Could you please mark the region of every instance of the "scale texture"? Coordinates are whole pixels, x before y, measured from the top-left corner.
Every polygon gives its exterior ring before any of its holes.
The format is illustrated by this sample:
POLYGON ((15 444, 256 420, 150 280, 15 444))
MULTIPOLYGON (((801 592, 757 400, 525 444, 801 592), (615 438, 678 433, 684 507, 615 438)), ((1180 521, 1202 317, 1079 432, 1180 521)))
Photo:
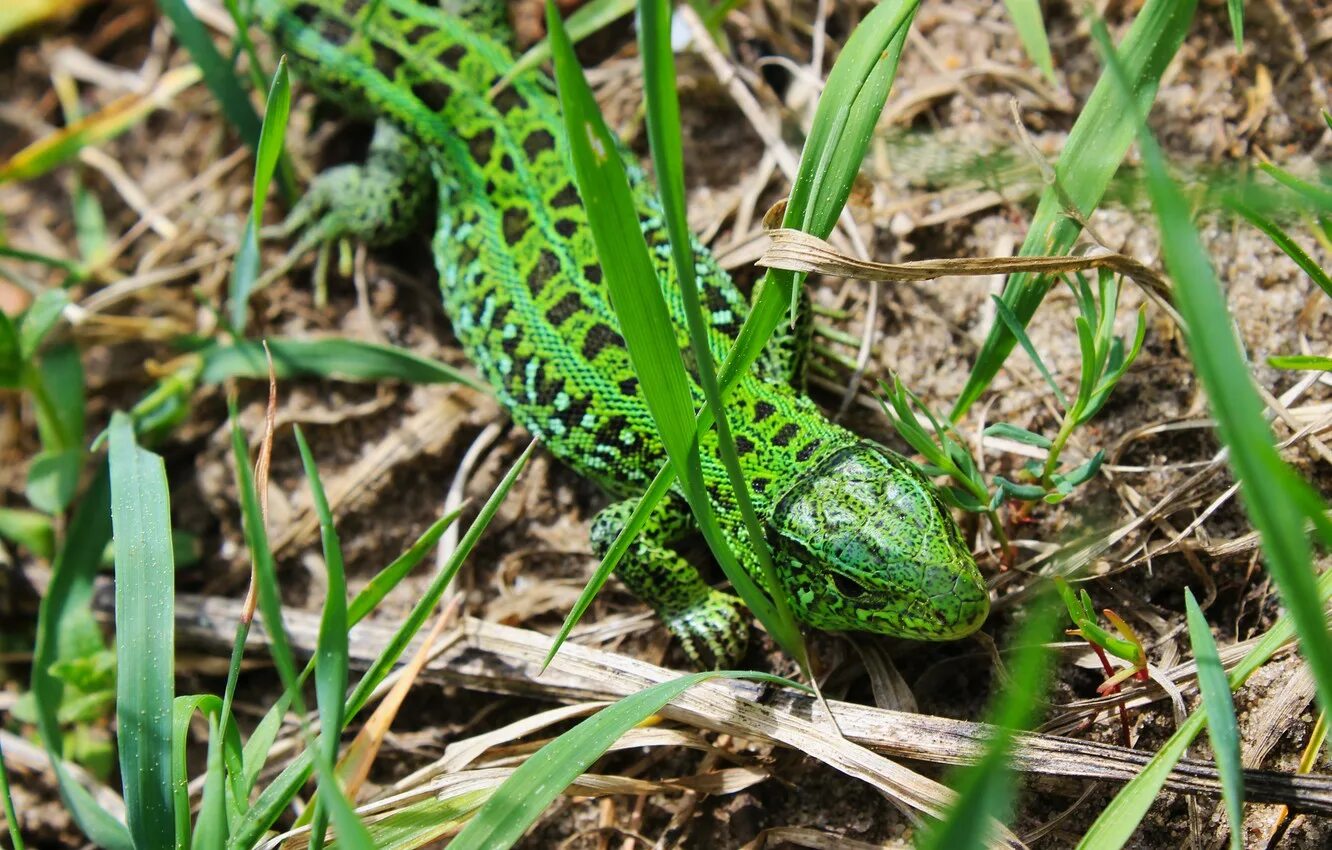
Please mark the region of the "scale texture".
MULTIPOLYGON (((379 122, 368 161, 322 174, 293 216, 316 242, 349 236, 375 242, 393 241, 418 228, 420 211, 434 209, 433 249, 444 301, 459 341, 511 415, 561 460, 621 498, 598 516, 593 528, 593 547, 604 552, 666 457, 617 325, 571 168, 558 102, 549 79, 537 72, 519 75, 503 88, 495 85, 514 62, 497 1, 446 4, 448 11, 405 0, 291 2, 257 0, 256 12, 300 77, 354 116, 379 122)), ((776 339, 761 368, 738 383, 726 401, 739 456, 755 508, 767 525, 785 595, 803 622, 829 630, 855 629, 921 639, 955 639, 979 627, 988 610, 988 594, 956 526, 930 485, 907 460, 830 422, 797 387, 800 339, 776 339)), ((675 494, 664 502, 617 571, 628 586, 655 607, 700 666, 734 662, 743 651, 748 626, 735 597, 704 584, 696 569, 669 547, 693 529, 686 504, 675 494)), ((748 303, 707 251, 695 245, 696 273, 714 359, 722 360, 747 315, 748 303)), ((655 197, 636 165, 628 164, 639 215, 687 369, 693 369, 680 292, 655 197)), ((704 473, 719 521, 746 569, 762 582, 712 434, 707 434, 702 451, 704 473)))

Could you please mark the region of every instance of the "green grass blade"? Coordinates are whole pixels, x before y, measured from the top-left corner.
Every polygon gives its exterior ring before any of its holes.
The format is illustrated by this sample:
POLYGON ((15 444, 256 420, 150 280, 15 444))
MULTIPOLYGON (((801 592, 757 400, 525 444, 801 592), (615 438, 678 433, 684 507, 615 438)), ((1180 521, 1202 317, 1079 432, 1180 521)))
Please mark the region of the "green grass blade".
POLYGON ((246 439, 233 408, 231 428, 233 470, 238 488, 244 536, 254 567, 259 608, 270 643, 270 653, 286 690, 293 693, 293 703, 298 714, 305 714, 304 704, 296 684, 294 657, 283 623, 281 600, 275 562, 268 541, 263 515, 251 468, 246 439))
POLYGON ((217 50, 204 26, 192 13, 184 0, 159 0, 158 5, 171 21, 177 39, 184 46, 202 72, 204 81, 217 100, 224 115, 247 145, 257 150, 261 133, 260 121, 236 72, 217 50))
POLYGON ((1024 48, 1030 59, 1052 84, 1056 83, 1051 53, 1040 5, 1036 0, 1004 0, 1006 8, 1024 48))
POLYGON ((232 329, 238 334, 244 331, 247 315, 248 300, 258 277, 260 263, 258 233, 274 170, 281 157, 290 107, 290 85, 286 62, 284 56, 279 62, 268 94, 265 115, 257 147, 251 208, 247 219, 240 246, 234 262, 229 295, 229 316, 232 329))
POLYGON ((1274 221, 1235 198, 1230 198, 1228 205, 1254 226, 1260 230, 1308 275, 1328 296, 1332 298, 1332 277, 1311 257, 1274 221))
MULTIPOLYGON (((1123 786, 1084 835, 1077 850, 1113 850, 1124 846, 1153 803, 1171 772, 1208 719, 1205 703, 1190 715, 1136 777, 1123 786)), ((1288 613, 1282 615, 1235 667, 1227 678, 1232 692, 1242 686, 1252 674, 1269 661, 1296 634, 1292 616, 1288 613)), ((1332 598, 1332 571, 1325 571, 1317 581, 1317 599, 1319 605, 1326 605, 1332 598)))
MULTIPOLYGON (((1117 82, 1103 73, 1071 131, 1055 169, 1056 183, 1045 190, 1019 255, 1053 255, 1068 252, 1080 231, 1080 225, 1064 213, 1068 204, 1087 217, 1098 204, 1135 136, 1137 114, 1151 105, 1162 74, 1180 46, 1193 16, 1197 0, 1146 0, 1119 49, 1130 82, 1131 102, 1117 82)), ((994 322, 966 384, 951 414, 957 421, 992 381, 1016 342, 1003 322, 994 322)), ((1030 320, 1052 284, 1051 280, 1023 273, 1010 276, 1002 298, 1024 325, 1030 320)))
POLYGON ((1030 728, 1039 717, 1040 706, 1048 684, 1052 655, 1046 644, 1054 634, 1059 610, 1052 597, 1039 600, 1015 641, 1016 655, 1009 671, 1009 681, 989 710, 989 721, 995 730, 981 759, 960 771, 955 782, 950 783, 958 794, 942 819, 931 826, 916 846, 921 850, 948 850, 989 846, 994 825, 1009 820, 1016 787, 1009 762, 1015 736, 1020 731, 1030 728))
POLYGON ((201 793, 201 801, 193 833, 188 844, 178 844, 179 848, 187 846, 194 850, 224 850, 228 826, 225 795, 226 776, 217 740, 221 734, 220 716, 209 715, 207 719, 209 734, 209 745, 206 757, 204 784, 201 793))
MULTIPOLYGON (((326 592, 316 649, 315 681, 323 754, 329 764, 336 764, 343 723, 344 701, 347 689, 349 664, 347 590, 342 554, 332 515, 313 456, 298 424, 294 430, 306 476, 309 481, 313 500, 320 527, 326 573, 326 592)), ((318 850, 323 846, 327 813, 320 798, 312 820, 311 848, 318 850)))
MULTIPOLYGON (((364 707, 370 696, 388 674, 434 610, 448 585, 486 528, 537 446, 534 441, 517 460, 478 514, 446 565, 436 576, 367 672, 363 675, 346 704, 345 717, 351 719, 364 707)), ((261 792, 228 844, 229 850, 249 850, 280 816, 306 782, 313 767, 308 749, 295 759, 261 792)))
MULTIPOLYGON (((914 0, 885 0, 873 8, 851 34, 829 74, 817 106, 781 224, 827 239, 840 215, 859 171, 896 73, 898 61, 918 5, 914 0)), ((770 336, 794 302, 794 289, 805 279, 790 272, 769 269, 760 285, 753 307, 721 369, 721 383, 724 391, 749 369, 762 352, 770 336)))
MULTIPOLYGON (((577 44, 588 36, 633 11, 636 0, 591 0, 572 13, 565 22, 566 31, 572 43, 577 44)), ((550 39, 545 37, 525 51, 495 85, 496 89, 507 87, 516 77, 535 69, 551 58, 550 39)))
POLYGON ((362 709, 370 696, 392 669, 411 640, 421 629, 437 605, 444 592, 486 529, 529 460, 537 444, 534 440, 514 463, 466 531, 457 548, 423 593, 420 599, 376 660, 358 683, 347 703, 347 717, 353 717, 362 709))
POLYGON ((1279 183, 1297 193, 1323 213, 1332 213, 1332 187, 1308 182, 1270 163, 1264 162, 1257 166, 1279 183))
MULTIPOLYGON (((368 826, 379 850, 413 850, 425 846, 433 846, 433 842, 457 830, 458 826, 480 807, 491 794, 491 788, 481 788, 444 797, 431 797, 406 806, 368 826)), ((334 842, 329 848, 338 846, 334 842)))
POLYGON ((618 739, 693 685, 715 678, 750 678, 771 683, 792 684, 782 678, 766 674, 741 671, 712 671, 687 675, 646 688, 607 707, 549 743, 525 761, 498 789, 449 846, 455 850, 475 850, 511 847, 555 797, 604 753, 618 739))
POLYGON ((7 769, 2 749, 0 749, 0 801, 3 805, 3 810, 10 837, 10 841, 12 850, 25 850, 25 844, 21 832, 18 819, 13 802, 7 769))
POLYGON ((444 533, 459 517, 463 509, 459 508, 434 522, 409 549, 378 573, 353 599, 348 610, 349 624, 354 625, 374 609, 383 598, 432 551, 444 533))
MULTIPOLYGON (((241 504, 244 533, 255 567, 259 606, 270 642, 270 653, 295 710, 300 716, 306 713, 290 644, 285 631, 275 563, 269 545, 253 477, 250 471, 246 443, 233 410, 232 423, 232 443, 234 464, 241 504)), ((345 845, 370 850, 373 846, 366 831, 343 794, 334 775, 332 762, 325 760, 322 752, 317 752, 312 760, 319 777, 319 792, 345 845)))
MULTIPOLYGON (((279 338, 266 340, 277 379, 306 376, 350 381, 400 380, 411 384, 460 383, 482 392, 490 392, 489 386, 475 377, 446 364, 423 357, 406 349, 348 339, 337 338, 305 340, 279 338)), ((219 383, 232 377, 268 381, 268 363, 262 343, 242 341, 226 345, 210 345, 203 350, 204 364, 201 379, 209 383, 219 383)))
POLYGON ((1243 0, 1227 0, 1227 9, 1229 19, 1233 33, 1237 53, 1243 53, 1243 0))
POLYGON ((55 288, 42 291, 22 315, 18 330, 18 335, 21 357, 26 360, 32 359, 37 353, 39 348, 50 332, 58 323, 65 308, 70 302, 68 294, 62 289, 55 288))
POLYGON ((548 666, 570 633, 592 602, 648 519, 652 511, 674 482, 673 466, 668 461, 658 472, 640 499, 625 526, 619 533, 570 610, 553 641, 543 662, 543 669, 548 666))
MULTIPOLYGON (((650 146, 661 197, 700 385, 717 428, 719 452, 738 508, 745 524, 751 546, 771 596, 776 615, 786 633, 801 641, 799 628, 785 598, 766 540, 766 532, 755 512, 730 427, 708 339, 708 326, 703 315, 696 278, 695 244, 687 222, 679 103, 671 42, 671 4, 666 0, 639 0, 639 39, 643 61, 645 98, 650 146)), ((804 647, 798 644, 796 659, 804 659, 804 647)))
POLYGON ((1309 370, 1332 371, 1332 357, 1312 355, 1283 355, 1269 357, 1267 362, 1275 368, 1286 370, 1309 370))
MULTIPOLYGON (((223 707, 222 699, 212 694, 177 696, 173 703, 173 734, 172 747, 177 847, 218 848, 224 847, 227 827, 226 792, 228 773, 233 778, 232 787, 238 789, 235 780, 242 772, 242 748, 239 733, 232 724, 224 741, 221 737, 220 721, 223 707), (209 724, 208 754, 205 769, 205 780, 198 818, 192 836, 190 821, 191 810, 189 794, 188 742, 192 718, 196 711, 204 715, 209 724)), ((242 795, 232 800, 237 806, 246 798, 242 795)))
POLYGON ((115 565, 117 674, 117 741, 128 825, 137 850, 164 850, 175 847, 175 799, 172 793, 172 704, 174 697, 174 576, 169 495, 163 458, 136 445, 132 421, 122 412, 112 416, 109 444, 110 485, 115 565))
POLYGON ((553 3, 547 2, 548 29, 565 127, 569 138, 575 174, 613 306, 647 407, 652 415, 683 490, 712 553, 737 592, 782 648, 805 667, 805 653, 798 627, 783 600, 773 600, 740 566, 717 522, 700 466, 693 399, 671 320, 641 228, 631 190, 617 147, 599 112, 553 3))
MULTIPOLYGON (((817 110, 825 116, 843 116, 835 128, 831 117, 814 120, 814 131, 803 149, 796 185, 801 195, 787 202, 786 224, 808 221, 813 234, 827 236, 846 201, 887 95, 917 2, 880 2, 852 34, 830 74, 817 110), (837 167, 828 174, 829 162, 837 167)), ((790 272, 769 271, 761 285, 763 290, 719 372, 723 394, 752 366, 789 307, 795 279, 790 272)), ((551 658, 592 600, 653 509, 674 482, 674 468, 669 460, 660 470, 565 621, 551 649, 551 658)), ((712 426, 712 410, 706 407, 698 413, 693 426, 698 434, 712 426)))
POLYGON ((1239 731, 1228 681, 1209 627, 1191 591, 1185 588, 1186 613, 1190 637, 1198 672, 1198 681, 1207 715, 1209 736, 1222 787, 1222 793, 1230 829, 1230 847, 1234 850, 1242 850, 1244 790, 1239 731))
POLYGON ((1303 529, 1311 494, 1308 484, 1283 462, 1276 449, 1274 437, 1263 415, 1264 406, 1253 384, 1243 355, 1231 329, 1233 324, 1223 294, 1192 221, 1191 210, 1166 171, 1164 157, 1145 124, 1139 122, 1139 140, 1149 191, 1159 220, 1165 264, 1175 285, 1176 300, 1195 366, 1213 412, 1222 441, 1230 448, 1230 466, 1240 482, 1244 506, 1261 538, 1267 568, 1295 622, 1303 651, 1313 672, 1323 708, 1332 707, 1332 641, 1316 592, 1311 544, 1303 529))
POLYGON ((39 557, 48 559, 52 557, 55 547, 53 522, 49 515, 33 510, 10 508, 0 508, 0 537, 23 546, 39 557))
POLYGON ((133 850, 134 845, 126 826, 104 811, 84 788, 72 779, 64 767, 62 737, 58 713, 65 685, 51 669, 71 652, 70 644, 99 633, 91 614, 92 585, 106 544, 111 538, 110 488, 107 467, 103 464, 74 514, 65 539, 52 566, 50 582, 40 604, 30 690, 34 697, 37 727, 42 743, 50 756, 61 796, 76 823, 92 843, 109 850, 133 850))
MULTIPOLYGON (((377 574, 356 596, 348 607, 348 629, 371 612, 386 595, 431 552, 444 532, 462 512, 460 508, 438 520, 405 552, 377 574)), ((268 711, 245 743, 243 791, 236 796, 240 799, 247 799, 265 762, 265 756, 281 729, 281 722, 289 706, 289 696, 283 695, 268 711)), ((299 678, 302 683, 313 670, 315 661, 311 659, 299 678)), ((307 776, 310 765, 307 759, 304 766, 307 776)))
MULTIPOLYGON (((1008 306, 998 296, 990 296, 1001 321, 1005 324, 1032 361, 1047 384, 1053 392, 1061 408, 1068 408, 1068 401, 1037 351, 1021 323, 1008 306)), ((1084 369, 1091 365, 1084 357, 1084 369)))
MULTIPOLYGON (((1321 610, 1332 590, 1332 573, 1324 573, 1315 583, 1310 542, 1302 527, 1309 514, 1326 510, 1320 498, 1279 458, 1262 412, 1262 405, 1230 328, 1232 321, 1183 197, 1166 172, 1163 155, 1138 112, 1138 141, 1147 177, 1147 185, 1159 221, 1166 267, 1176 285, 1176 301, 1196 368, 1207 395, 1223 442, 1230 448, 1230 463, 1240 484, 1243 503, 1261 539, 1267 565, 1288 611, 1230 675, 1230 689, 1236 688, 1294 632, 1314 675, 1321 705, 1332 705, 1332 645, 1321 610)), ((1120 847, 1127 841, 1172 767, 1201 728, 1207 714, 1205 706, 1193 713, 1141 774, 1122 789, 1084 837, 1080 848, 1120 847)), ((1118 71, 1120 63, 1108 46, 1102 48, 1111 72, 1118 71)), ((1102 22, 1095 21, 1092 30, 1102 45, 1109 45, 1102 22)))

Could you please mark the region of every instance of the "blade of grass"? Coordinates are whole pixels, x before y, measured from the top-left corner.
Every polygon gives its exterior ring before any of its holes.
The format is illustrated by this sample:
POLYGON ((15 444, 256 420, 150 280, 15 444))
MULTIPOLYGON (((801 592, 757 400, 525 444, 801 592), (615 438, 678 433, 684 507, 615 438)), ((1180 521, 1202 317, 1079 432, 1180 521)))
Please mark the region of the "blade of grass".
MULTIPOLYGON (((1306 483, 1279 457, 1271 430, 1263 416, 1264 408, 1234 334, 1225 299, 1197 233, 1187 203, 1167 173, 1163 155, 1139 113, 1138 136, 1149 191, 1158 217, 1165 263, 1175 284, 1177 303, 1192 358, 1214 414, 1221 439, 1230 449, 1229 462, 1240 484, 1243 504, 1261 538, 1266 564, 1295 622, 1303 651, 1314 674, 1322 707, 1332 706, 1332 641, 1318 601, 1310 542, 1303 528, 1309 504, 1323 505, 1306 483)), ((1107 62, 1118 63, 1112 52, 1106 52, 1107 62)))
POLYGON ((1311 278, 1328 296, 1332 298, 1332 277, 1289 236, 1277 223, 1236 198, 1230 198, 1227 205, 1261 231, 1311 278))
MULTIPOLYGON (((476 378, 444 363, 423 357, 405 349, 353 340, 332 338, 308 340, 294 339, 270 339, 266 341, 278 379, 309 376, 352 381, 400 380, 415 384, 442 383, 460 383, 482 392, 490 392, 489 386, 476 378)), ((208 345, 202 352, 204 363, 201 380, 211 383, 219 383, 231 377, 268 380, 268 367, 263 343, 239 341, 231 344, 208 345)))
POLYGON ((229 316, 231 327, 236 334, 242 334, 246 325, 248 300, 259 274, 259 253, 258 232, 274 170, 281 157, 290 107, 290 85, 285 56, 279 60, 268 94, 264 119, 257 146, 251 209, 248 215, 240 246, 234 261, 229 293, 229 316))
POLYGON ((995 732, 980 760, 961 770, 952 786, 958 794, 942 819, 929 827, 916 846, 920 850, 947 850, 988 846, 992 841, 994 824, 1009 821, 1017 786, 1013 781, 1010 757, 1015 736, 1035 723, 1048 685, 1052 654, 1047 645, 1054 633, 1059 610, 1052 597, 1038 600, 1014 643, 1017 649, 1004 690, 994 701, 988 713, 995 732))
POLYGON ((488 799, 492 792, 488 787, 464 792, 442 798, 433 797, 408 805, 371 824, 369 828, 379 850, 415 850, 450 834, 488 799))
POLYGON ((1004 0, 1006 8, 1024 48, 1030 59, 1052 84, 1056 83, 1051 53, 1041 10, 1037 0, 1004 0))
POLYGON ((130 417, 117 411, 111 419, 109 446, 111 505, 115 562, 117 677, 117 741, 128 825, 137 850, 175 847, 175 799, 172 793, 172 704, 174 697, 174 563, 170 530, 170 503, 163 458, 136 445, 130 417))
MULTIPOLYGON (((592 0, 572 13, 565 22, 565 28, 571 42, 576 45, 588 36, 624 16, 634 9, 636 0, 592 0)), ((524 52, 492 88, 491 95, 508 86, 517 77, 535 69, 551 58, 550 38, 543 38, 524 52)))
MULTIPOLYGON (((329 764, 337 764, 339 741, 344 721, 343 713, 349 670, 348 637, 349 629, 345 574, 341 549, 331 512, 313 456, 298 424, 294 430, 320 527, 326 574, 325 602, 321 618, 315 658, 315 682, 323 753, 329 764)), ((328 815, 320 796, 317 802, 312 823, 311 849, 320 850, 324 843, 328 815)))
MULTIPOLYGON (((1081 839, 1077 850, 1110 850, 1123 847, 1156 799, 1168 776, 1207 721, 1207 709, 1205 703, 1196 709, 1157 752, 1139 774, 1122 787, 1081 839)), ((1229 689, 1234 692, 1296 635, 1292 614, 1284 613, 1230 672, 1228 679, 1229 689)), ((1317 579, 1317 604, 1325 605, 1332 600, 1332 571, 1326 571, 1317 579)))
MULTIPOLYGON (((449 526, 456 521, 461 512, 459 508, 432 524, 409 549, 373 577, 354 598, 348 608, 348 628, 352 627, 367 615, 431 552, 449 526)), ((237 799, 247 799, 265 763, 265 757, 281 728, 281 722, 289 706, 289 700, 284 696, 273 705, 251 734, 245 745, 245 772, 243 790, 237 799)), ((298 679, 303 683, 314 670, 315 659, 311 658, 298 679)))
POLYGON ((0 750, 0 801, 3 805, 3 810, 10 838, 11 850, 26 850, 11 792, 7 769, 2 748, 0 750))
MULTIPOLYGON (((1039 355, 1021 323, 1006 304, 997 296, 990 296, 999 317, 1011 332, 1037 368, 1047 384, 1052 390, 1061 408, 1068 408, 1068 401, 1039 355)), ((1093 365, 1084 358, 1084 371, 1093 365)))
MULTIPOLYGON (((164 106, 179 93, 192 86, 202 78, 197 66, 186 66, 169 70, 159 78, 150 92, 128 94, 118 98, 92 114, 83 117, 29 144, 0 165, 0 183, 32 179, 40 176, 71 160, 84 148, 111 140, 141 121, 153 111, 164 106)), ((77 266, 71 265, 65 269, 73 272, 77 266)))
POLYGON ((1190 637, 1197 666, 1198 681, 1207 715, 1208 732, 1222 787, 1222 793, 1230 829, 1230 847, 1234 850, 1242 849, 1244 788, 1240 746, 1240 736, 1228 682, 1208 625, 1190 589, 1185 588, 1186 613, 1190 637))
MULTIPOLYGON (((250 469, 246 443, 233 407, 232 416, 232 443, 234 467, 240 498, 244 533, 255 567, 259 606, 270 641, 271 655, 296 712, 303 718, 306 714, 304 701, 301 695, 292 650, 283 625, 282 610, 274 559, 269 545, 254 479, 250 469)), ((348 846, 372 850, 373 846, 368 834, 339 787, 331 763, 325 759, 316 742, 308 742, 307 749, 314 749, 312 764, 319 778, 318 788, 342 841, 348 846)), ((250 847, 252 842, 240 846, 250 847)))
POLYGON ((55 552, 54 530, 51 517, 40 512, 26 509, 8 508, 0 508, 0 537, 11 541, 25 547, 38 557, 49 559, 55 552))
MULTIPOLYGON (((538 445, 534 440, 517 460, 478 514, 446 565, 437 574, 376 660, 362 677, 346 703, 344 714, 348 721, 356 716, 386 677, 437 605, 444 592, 486 528, 538 445)), ((227 846, 231 850, 249 850, 280 816, 308 779, 312 766, 311 752, 308 748, 281 771, 280 775, 263 790, 238 826, 227 846)))
POLYGON ((107 466, 103 464, 79 504, 51 570, 50 584, 40 604, 30 686, 37 714, 36 723, 42 743, 50 756, 62 799, 77 825, 94 844, 112 850, 133 850, 134 843, 126 827, 102 809, 87 790, 75 782, 63 766, 63 739, 58 715, 65 684, 54 674, 52 667, 63 658, 66 643, 97 629, 90 612, 92 585, 105 547, 111 536, 110 488, 107 466))
MULTIPOLYGON (((698 377, 717 430, 719 454, 727 472, 729 482, 778 619, 788 632, 800 640, 799 630, 774 567, 766 539, 766 533, 755 512, 729 424, 709 342, 709 330, 702 311, 696 279, 695 245, 687 223, 679 104, 671 43, 671 4, 666 0, 639 0, 639 42, 643 60, 645 100, 649 140, 698 377)), ((807 668, 803 645, 797 644, 801 666, 807 668)))
MULTIPOLYGON (((834 65, 820 99, 810 137, 804 146, 795 187, 784 211, 788 226, 807 223, 808 231, 824 238, 832 229, 847 199, 887 96, 917 2, 889 0, 876 6, 853 32, 834 65)), ((769 271, 763 280, 761 293, 720 370, 719 382, 724 395, 754 363, 791 303, 796 277, 788 272, 769 271)), ((655 507, 674 481, 673 463, 664 464, 564 622, 550 652, 554 654, 606 580, 655 507)), ((701 433, 712 425, 711 408, 703 408, 694 419, 695 432, 701 433)))
POLYGON ((483 848, 506 848, 512 846, 556 796, 605 752, 618 739, 693 685, 715 678, 747 678, 777 684, 794 684, 787 680, 767 674, 743 671, 711 671, 687 675, 646 688, 607 707, 549 743, 526 760, 495 792, 450 844, 454 850, 479 850, 483 848))
MULTIPOLYGON (((1098 204, 1135 136, 1137 105, 1145 112, 1153 101, 1160 78, 1182 42, 1193 16, 1197 0, 1147 0, 1121 44, 1120 53, 1128 77, 1131 96, 1104 72, 1071 130, 1055 169, 1056 181, 1045 189, 1020 252, 1021 256, 1064 254, 1070 249, 1082 227, 1065 212, 1071 206, 1085 219, 1098 204)), ((990 330, 951 416, 958 421, 994 378, 1016 342, 1004 323, 997 320, 990 330)), ((1024 325, 1029 321, 1054 281, 1024 273, 1009 277, 1002 298, 1024 325)))
POLYGON ((1237 53, 1243 53, 1243 0, 1227 0, 1227 9, 1229 19, 1233 33, 1237 53))
POLYGON ((257 151, 261 133, 260 121, 236 72, 217 50, 204 26, 194 15, 183 0, 158 0, 158 4, 164 14, 170 19, 177 38, 185 47, 202 73, 204 81, 217 100, 224 115, 246 144, 257 151))
POLYGON ((1332 357, 1311 355, 1283 355, 1269 357, 1267 362, 1275 368, 1286 370, 1309 370, 1332 371, 1332 357))
POLYGON ((1260 169, 1287 188, 1292 190, 1323 213, 1332 213, 1332 187, 1308 182, 1268 162, 1263 162, 1258 165, 1260 169))
POLYGON ((599 112, 553 2, 547 2, 547 24, 564 122, 570 145, 576 178, 617 319, 647 407, 652 415, 677 476, 709 547, 739 595, 787 653, 807 668, 806 657, 799 629, 783 601, 767 595, 739 564, 717 522, 702 473, 694 423, 695 413, 689 384, 671 320, 640 225, 631 189, 614 141, 599 112))
MULTIPOLYGON (((1230 448, 1230 464, 1240 484, 1244 506, 1260 535, 1267 566, 1288 610, 1228 678, 1231 690, 1236 689, 1287 640, 1296 633, 1314 676, 1321 704, 1326 707, 1332 694, 1332 646, 1321 611, 1332 591, 1332 571, 1314 579, 1310 543, 1302 528, 1305 518, 1321 519, 1327 506, 1278 456, 1262 412, 1262 403, 1251 383, 1220 288, 1192 223, 1188 205, 1166 172, 1163 155, 1139 112, 1134 115, 1149 191, 1158 218, 1166 266, 1176 285, 1177 304, 1198 374, 1207 393, 1222 441, 1230 448)), ((1175 763, 1199 731, 1207 716, 1205 705, 1192 714, 1140 774, 1117 794, 1082 839, 1081 848, 1121 847, 1128 840, 1175 763)), ((1120 61, 1111 48, 1102 23, 1095 19, 1092 27, 1110 71, 1119 75, 1120 61)))
MULTIPOLYGON (((172 746, 176 847, 220 847, 224 844, 227 819, 225 790, 229 773, 234 790, 242 773, 242 746, 239 733, 232 724, 225 742, 220 737, 220 721, 223 704, 221 698, 211 694, 177 696, 173 703, 172 716, 173 729, 172 746), (191 839, 188 756, 190 725, 196 711, 203 714, 209 724, 208 750, 203 793, 193 843, 191 839)), ((233 805, 242 805, 246 798, 243 794, 232 798, 233 805)))

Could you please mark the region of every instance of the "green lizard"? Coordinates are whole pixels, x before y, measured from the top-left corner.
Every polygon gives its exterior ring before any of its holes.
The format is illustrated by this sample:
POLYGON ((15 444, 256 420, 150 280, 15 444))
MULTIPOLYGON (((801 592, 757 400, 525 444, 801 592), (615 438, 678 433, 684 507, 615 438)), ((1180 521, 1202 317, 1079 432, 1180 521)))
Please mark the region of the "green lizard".
MULTIPOLYGON (((459 341, 515 420, 541 439, 553 454, 621 499, 595 517, 592 547, 604 554, 666 455, 639 387, 602 280, 589 227, 570 171, 557 98, 547 77, 533 71, 496 90, 495 84, 514 61, 505 41, 502 0, 445 0, 448 12, 410 0, 255 0, 255 10, 300 77, 355 116, 378 122, 367 161, 322 173, 288 221, 308 246, 347 236, 379 244, 405 236, 434 201, 434 251, 445 305, 459 341)), ((757 510, 767 528, 784 594, 803 623, 823 630, 859 630, 916 639, 955 639, 978 629, 988 612, 989 594, 956 525, 930 483, 905 459, 832 423, 799 389, 805 341, 791 334, 772 342, 770 355, 732 390, 727 403, 740 461, 757 510)), ((672 493, 659 507, 616 571, 622 582, 657 610, 697 665, 733 664, 744 651, 749 628, 737 597, 712 587, 671 546, 692 530, 692 517, 682 497, 672 493)), ((722 360, 747 314, 745 299, 707 251, 696 245, 699 296, 710 317, 711 354, 722 360)), ((692 359, 668 243, 656 201, 641 172, 629 163, 639 213, 686 364, 692 359)), ((747 570, 763 584, 711 432, 701 451, 706 481, 721 525, 747 570)))

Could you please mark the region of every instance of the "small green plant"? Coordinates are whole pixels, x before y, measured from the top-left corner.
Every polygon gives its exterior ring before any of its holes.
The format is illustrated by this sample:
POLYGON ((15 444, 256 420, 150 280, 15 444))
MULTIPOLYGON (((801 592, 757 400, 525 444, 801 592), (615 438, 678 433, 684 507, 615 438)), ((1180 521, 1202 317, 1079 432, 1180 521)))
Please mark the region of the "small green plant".
POLYGON ((986 435, 1005 437, 1046 450, 1045 461, 1029 461, 1023 466, 1024 482, 1014 482, 998 475, 993 481, 1006 498, 1057 503, 1096 474, 1103 460, 1103 453, 1098 451, 1088 460, 1070 469, 1061 468, 1060 459, 1068 440, 1076 429, 1091 420, 1104 406, 1114 388, 1140 352, 1145 336, 1145 306, 1138 311, 1136 328, 1131 344, 1114 334, 1114 324, 1121 293, 1122 279, 1105 269, 1098 271, 1099 285, 1095 292, 1084 274, 1079 273, 1069 283, 1080 309, 1075 324, 1081 359, 1078 387, 1071 402, 1065 395, 1011 309, 1000 298, 993 299, 998 314, 1039 370, 1062 410, 1060 428, 1053 439, 1010 424, 993 424, 985 430, 986 435))
POLYGON ((1102 408, 1142 348, 1146 330, 1144 309, 1138 311, 1136 329, 1131 342, 1114 335, 1114 322, 1121 294, 1122 278, 1105 269, 1099 269, 1096 289, 1081 272, 1069 283, 1080 310, 1074 322, 1081 355, 1079 382, 1072 400, 1066 396, 1011 310, 997 297, 994 302, 1001 318, 1034 362, 1062 410, 1059 429, 1054 439, 1012 424, 998 423, 988 426, 983 433, 1043 449, 1047 456, 1042 460, 1029 460, 1023 465, 1021 482, 996 474, 988 481, 952 422, 935 414, 894 376, 892 384, 882 383, 881 407, 899 436, 924 458, 926 474, 948 476, 952 482, 941 490, 944 499, 957 508, 986 515, 996 537, 1010 559, 1007 534, 997 511, 1007 501, 1059 503, 1097 473, 1105 455, 1100 451, 1078 465, 1066 469, 1060 462, 1064 448, 1075 430, 1090 421, 1102 408), (927 429, 917 411, 929 422, 927 429))

